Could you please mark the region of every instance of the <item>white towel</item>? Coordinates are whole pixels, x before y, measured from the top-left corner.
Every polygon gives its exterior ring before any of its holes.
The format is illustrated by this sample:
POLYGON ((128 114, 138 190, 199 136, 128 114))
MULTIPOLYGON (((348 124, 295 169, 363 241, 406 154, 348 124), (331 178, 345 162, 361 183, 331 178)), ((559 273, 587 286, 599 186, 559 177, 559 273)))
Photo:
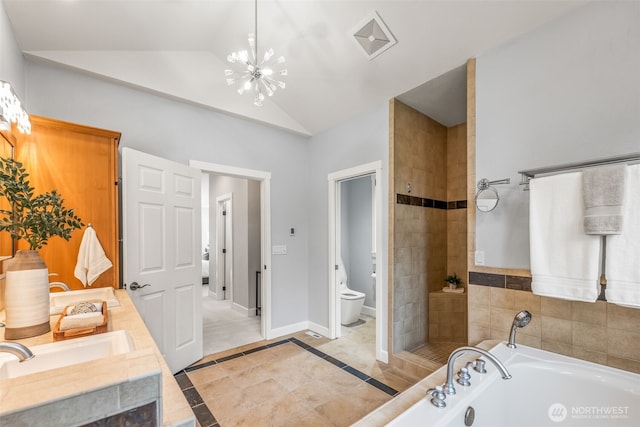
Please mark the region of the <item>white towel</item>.
POLYGON ((106 256, 93 227, 89 226, 85 231, 80 246, 78 254, 77 263, 74 270, 74 276, 80 280, 84 286, 91 286, 94 281, 105 271, 112 267, 112 262, 106 256))
POLYGON ((599 266, 600 237, 596 235, 585 235, 583 229, 583 204, 581 171, 533 179, 530 182, 530 248, 532 283, 532 293, 540 295, 571 300, 594 302, 599 297, 600 287, 598 282, 599 266))
POLYGON ((633 307, 640 308, 640 174, 640 165, 630 165, 627 171, 627 187, 624 210, 625 222, 625 228, 622 234, 607 236, 606 272, 607 282, 605 293, 607 301, 618 304, 633 307))

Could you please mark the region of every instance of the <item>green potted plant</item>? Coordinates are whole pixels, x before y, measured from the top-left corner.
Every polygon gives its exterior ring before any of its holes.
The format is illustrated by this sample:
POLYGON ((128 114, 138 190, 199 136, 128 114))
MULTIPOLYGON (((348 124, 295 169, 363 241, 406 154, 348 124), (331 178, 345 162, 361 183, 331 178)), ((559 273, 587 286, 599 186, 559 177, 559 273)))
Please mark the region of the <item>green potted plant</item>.
POLYGON ((445 283, 446 281, 449 285, 450 290, 451 289, 455 289, 459 287, 462 283, 462 280, 454 273, 453 275, 448 275, 445 279, 445 283))
POLYGON ((8 207, 0 210, 0 231, 7 231, 13 239, 27 241, 30 250, 18 250, 12 259, 5 262, 6 281, 5 298, 6 326, 5 339, 17 339, 40 335, 49 331, 49 291, 47 266, 40 257, 37 251, 47 244, 50 238, 56 236, 69 240, 73 231, 84 225, 79 217, 75 215, 74 210, 64 207, 62 197, 56 190, 36 195, 34 189, 28 180, 28 174, 21 163, 10 158, 0 158, 0 196, 5 197, 8 202, 8 207))

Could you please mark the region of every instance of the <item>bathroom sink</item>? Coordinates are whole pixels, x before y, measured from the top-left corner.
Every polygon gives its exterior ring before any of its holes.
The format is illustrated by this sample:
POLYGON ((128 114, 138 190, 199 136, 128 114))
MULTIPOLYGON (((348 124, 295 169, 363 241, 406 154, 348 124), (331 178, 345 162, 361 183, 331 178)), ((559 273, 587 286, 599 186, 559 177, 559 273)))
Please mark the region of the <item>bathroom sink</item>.
POLYGON ((129 352, 134 350, 133 342, 128 332, 124 330, 120 330, 111 332, 29 347, 35 357, 20 363, 14 355, 0 352, 0 381, 21 376, 99 359, 129 352))
POLYGON ((64 292, 60 292, 50 293, 50 315, 60 314, 63 310, 65 306, 88 300, 102 300, 107 301, 107 306, 112 307, 119 306, 120 304, 114 293, 114 288, 110 287, 103 287, 99 288, 86 289, 64 292))

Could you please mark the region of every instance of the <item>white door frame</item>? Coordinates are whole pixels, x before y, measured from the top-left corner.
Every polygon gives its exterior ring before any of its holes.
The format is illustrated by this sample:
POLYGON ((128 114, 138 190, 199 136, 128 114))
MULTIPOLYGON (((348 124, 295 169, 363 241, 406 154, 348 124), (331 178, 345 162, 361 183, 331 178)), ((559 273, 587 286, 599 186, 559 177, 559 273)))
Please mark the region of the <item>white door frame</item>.
POLYGON ((261 232, 261 259, 262 257, 261 290, 262 305, 261 312, 261 334, 264 339, 270 339, 275 337, 271 325, 271 268, 272 264, 271 245, 271 221, 270 217, 271 213, 270 204, 271 199, 270 190, 271 172, 260 171, 194 160, 189 160, 189 166, 200 169, 204 172, 220 175, 231 176, 239 178, 256 180, 260 182, 260 210, 261 232))
POLYGON ((341 337, 340 310, 340 293, 336 286, 335 269, 337 253, 336 248, 336 240, 338 223, 337 219, 339 203, 339 181, 371 174, 375 174, 374 199, 374 207, 376 238, 375 236, 376 260, 376 276, 375 280, 376 298, 376 359, 388 364, 388 353, 385 348, 382 338, 388 324, 388 316, 385 304, 387 291, 386 274, 386 269, 383 261, 379 255, 382 247, 382 196, 381 192, 382 168, 382 161, 376 161, 328 174, 328 249, 329 309, 329 329, 330 339, 341 337))
POLYGON ((227 221, 232 221, 233 203, 233 193, 227 193, 216 198, 216 299, 221 300, 225 299, 225 293, 220 285, 221 282, 226 285, 229 298, 233 303, 233 287, 234 283, 233 270, 233 227, 229 228, 227 221), (223 218, 223 204, 228 201, 226 218, 223 218), (224 277, 220 277, 221 264, 223 265, 224 277), (222 248, 226 248, 226 257, 223 257, 222 248), (226 283, 226 276, 229 276, 229 283, 226 283), (226 270, 229 265, 232 265, 229 271, 226 270), (219 238, 224 234, 224 240, 219 238))

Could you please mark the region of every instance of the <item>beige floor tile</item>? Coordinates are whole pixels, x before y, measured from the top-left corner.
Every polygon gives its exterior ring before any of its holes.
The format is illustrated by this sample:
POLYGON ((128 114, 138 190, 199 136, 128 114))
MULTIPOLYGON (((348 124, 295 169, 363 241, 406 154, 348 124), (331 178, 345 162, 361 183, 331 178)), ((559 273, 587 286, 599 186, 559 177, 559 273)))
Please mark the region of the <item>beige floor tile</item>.
MULTIPOLYGON (((210 366, 189 372, 188 376, 215 417, 222 427, 263 425, 268 426, 348 426, 387 401, 392 397, 357 377, 292 342, 276 345, 210 366)), ((343 327, 341 339, 314 338, 303 331, 281 338, 249 344, 207 356, 201 361, 214 360, 293 337, 351 366, 399 391, 405 390, 414 384, 410 380, 395 373, 386 365, 375 360, 375 319, 364 316, 365 323, 351 328, 343 327)))
POLYGON ((214 365, 209 367, 192 371, 187 373, 187 374, 193 385, 197 387, 201 387, 209 383, 220 379, 229 375, 229 374, 222 365, 214 365))

